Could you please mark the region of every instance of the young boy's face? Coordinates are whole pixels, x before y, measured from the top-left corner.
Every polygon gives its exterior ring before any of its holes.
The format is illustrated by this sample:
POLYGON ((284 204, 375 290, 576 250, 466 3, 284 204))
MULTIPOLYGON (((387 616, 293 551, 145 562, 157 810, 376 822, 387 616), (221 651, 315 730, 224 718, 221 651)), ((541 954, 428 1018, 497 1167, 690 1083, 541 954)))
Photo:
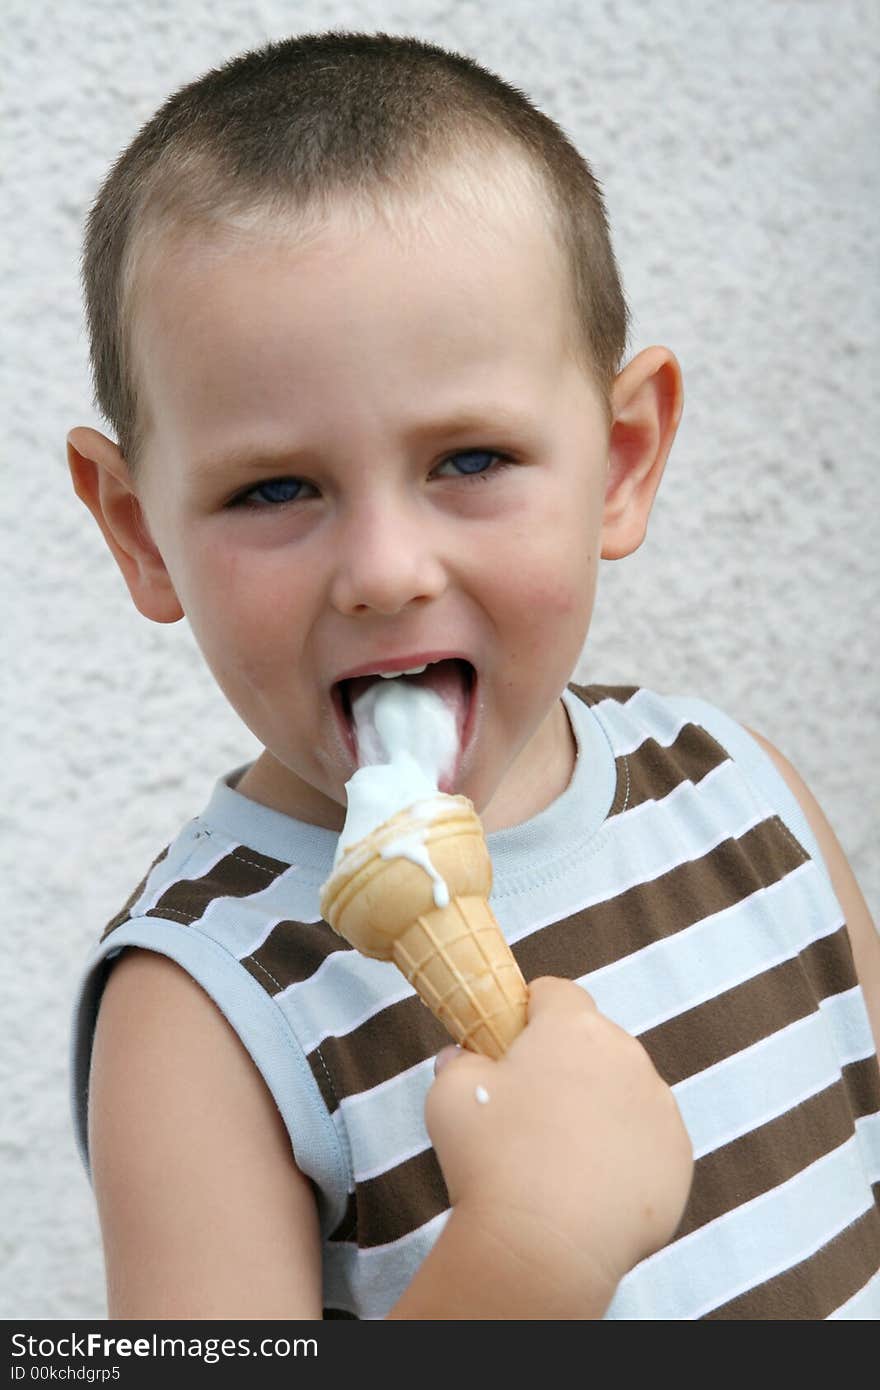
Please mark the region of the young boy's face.
MULTIPOLYGON (((599 391, 565 352, 566 282, 559 259, 535 214, 513 216, 489 239, 466 213, 431 208, 431 234, 419 233, 405 251, 378 224, 357 236, 342 214, 311 244, 263 240, 233 251, 193 240, 168 256, 148 284, 136 333, 138 369, 154 428, 135 491, 168 579, 221 689, 266 750, 240 789, 293 815, 338 829, 344 817, 345 783, 357 768, 333 691, 341 676, 395 662, 406 668, 447 654, 465 657, 477 671, 473 708, 454 789, 471 797, 490 828, 528 818, 560 793, 572 773, 574 742, 559 696, 578 662, 593 608, 608 468, 608 428, 599 391)), ((136 598, 151 617, 151 583, 146 577, 136 598)))

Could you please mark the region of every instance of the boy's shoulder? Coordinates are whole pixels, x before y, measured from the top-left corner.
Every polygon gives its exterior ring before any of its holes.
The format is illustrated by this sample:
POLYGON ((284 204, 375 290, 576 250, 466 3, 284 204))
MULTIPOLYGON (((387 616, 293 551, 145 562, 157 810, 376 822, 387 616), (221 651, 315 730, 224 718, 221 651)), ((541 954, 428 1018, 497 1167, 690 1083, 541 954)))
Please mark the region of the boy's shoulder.
POLYGON ((302 828, 307 853, 294 832, 286 844, 272 841, 260 824, 265 809, 234 792, 235 772, 220 779, 203 813, 189 821, 157 856, 122 908, 112 917, 84 965, 76 993, 71 1044, 71 1097, 76 1139, 84 1165, 89 1168, 87 1110, 92 1040, 104 988, 117 959, 131 946, 169 957, 202 988, 232 1026, 266 1083, 291 1134, 299 1116, 311 1116, 304 1134, 300 1131, 297 1161, 305 1174, 324 1174, 332 1193, 330 1220, 337 1222, 344 1212, 348 1177, 337 1134, 308 1060, 309 1040, 293 1025, 302 1023, 285 1004, 286 992, 300 975, 309 976, 340 941, 315 913, 316 885, 324 873, 320 858, 309 861, 309 827, 291 821, 291 829, 302 828), (285 949, 295 939, 295 952, 285 949))
POLYGON ((781 770, 781 759, 771 756, 771 746, 726 711, 700 695, 683 692, 663 692, 636 684, 570 684, 569 689, 588 705, 608 736, 616 759, 625 764, 625 778, 631 783, 637 776, 654 781, 661 762, 695 781, 725 764, 731 764, 758 804, 770 811, 821 869, 827 871, 820 846, 801 803, 781 770))
POLYGON ((100 938, 103 942, 125 923, 140 918, 163 919, 189 927, 203 920, 210 903, 220 899, 239 904, 243 918, 248 915, 247 903, 258 901, 261 915, 272 915, 273 894, 282 889, 286 907, 301 910, 305 919, 312 913, 317 892, 331 866, 335 840, 333 833, 266 808, 235 790, 245 766, 219 777, 206 804, 159 853, 119 911, 108 922, 100 938))
POLYGON ((713 727, 723 734, 737 736, 737 732, 744 733, 744 728, 712 702, 697 694, 680 691, 666 692, 638 683, 586 683, 570 682, 568 688, 586 703, 607 716, 614 710, 624 714, 633 727, 656 725, 660 728, 670 727, 670 715, 674 716, 675 725, 680 726, 684 717, 698 723, 710 733, 713 727))

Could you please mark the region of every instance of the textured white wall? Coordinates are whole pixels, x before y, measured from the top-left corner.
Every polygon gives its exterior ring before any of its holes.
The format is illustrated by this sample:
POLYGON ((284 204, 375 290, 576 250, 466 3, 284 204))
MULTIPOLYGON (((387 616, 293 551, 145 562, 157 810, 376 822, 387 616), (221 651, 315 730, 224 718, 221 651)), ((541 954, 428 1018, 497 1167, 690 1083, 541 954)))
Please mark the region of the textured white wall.
POLYGON ((583 677, 698 692, 772 738, 801 770, 830 815, 876 913, 880 900, 880 865, 874 841, 880 761, 876 686, 878 349, 876 86, 880 20, 875 0, 589 0, 428 3, 155 0, 149 7, 112 0, 6 0, 2 124, 5 131, 3 223, 13 231, 0 274, 3 322, 10 326, 3 417, 3 546, 14 592, 5 612, 6 792, 2 842, 8 945, 2 983, 4 1091, 0 1188, 0 1317, 105 1317, 102 1264, 91 1195, 75 1154, 67 1108, 67 1034, 74 981, 92 941, 181 822, 199 809, 219 773, 254 754, 255 744, 214 690, 185 627, 154 627, 136 613, 96 529, 69 489, 64 436, 75 423, 105 427, 91 407, 77 274, 82 219, 110 162, 172 89, 245 48, 288 34, 337 27, 409 32, 465 50, 523 88, 573 135, 603 181, 635 325, 632 350, 660 341, 678 352, 686 381, 687 409, 646 544, 633 559, 605 566, 583 677))

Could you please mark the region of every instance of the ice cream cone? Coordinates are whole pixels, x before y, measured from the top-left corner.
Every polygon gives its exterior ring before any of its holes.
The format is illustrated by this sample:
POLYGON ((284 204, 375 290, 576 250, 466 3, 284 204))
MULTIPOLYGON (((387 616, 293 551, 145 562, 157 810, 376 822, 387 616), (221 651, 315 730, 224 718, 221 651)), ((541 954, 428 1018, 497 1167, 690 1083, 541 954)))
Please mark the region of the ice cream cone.
POLYGON ((350 944, 369 957, 393 961, 456 1041, 469 1049, 498 1059, 526 1024, 527 985, 488 903, 492 880, 491 862, 479 819, 468 797, 439 794, 392 817, 347 850, 321 891, 321 912, 327 922, 350 944))

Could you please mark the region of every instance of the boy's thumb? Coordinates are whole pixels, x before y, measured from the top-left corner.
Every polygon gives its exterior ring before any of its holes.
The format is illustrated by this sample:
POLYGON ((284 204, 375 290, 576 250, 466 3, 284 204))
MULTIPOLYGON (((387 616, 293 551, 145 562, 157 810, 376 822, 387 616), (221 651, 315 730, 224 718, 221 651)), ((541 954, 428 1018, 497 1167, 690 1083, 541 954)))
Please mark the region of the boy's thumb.
POLYGON ((444 1067, 456 1057, 462 1054, 462 1049, 458 1044, 445 1047, 436 1055, 434 1065, 434 1073, 436 1077, 444 1067))

